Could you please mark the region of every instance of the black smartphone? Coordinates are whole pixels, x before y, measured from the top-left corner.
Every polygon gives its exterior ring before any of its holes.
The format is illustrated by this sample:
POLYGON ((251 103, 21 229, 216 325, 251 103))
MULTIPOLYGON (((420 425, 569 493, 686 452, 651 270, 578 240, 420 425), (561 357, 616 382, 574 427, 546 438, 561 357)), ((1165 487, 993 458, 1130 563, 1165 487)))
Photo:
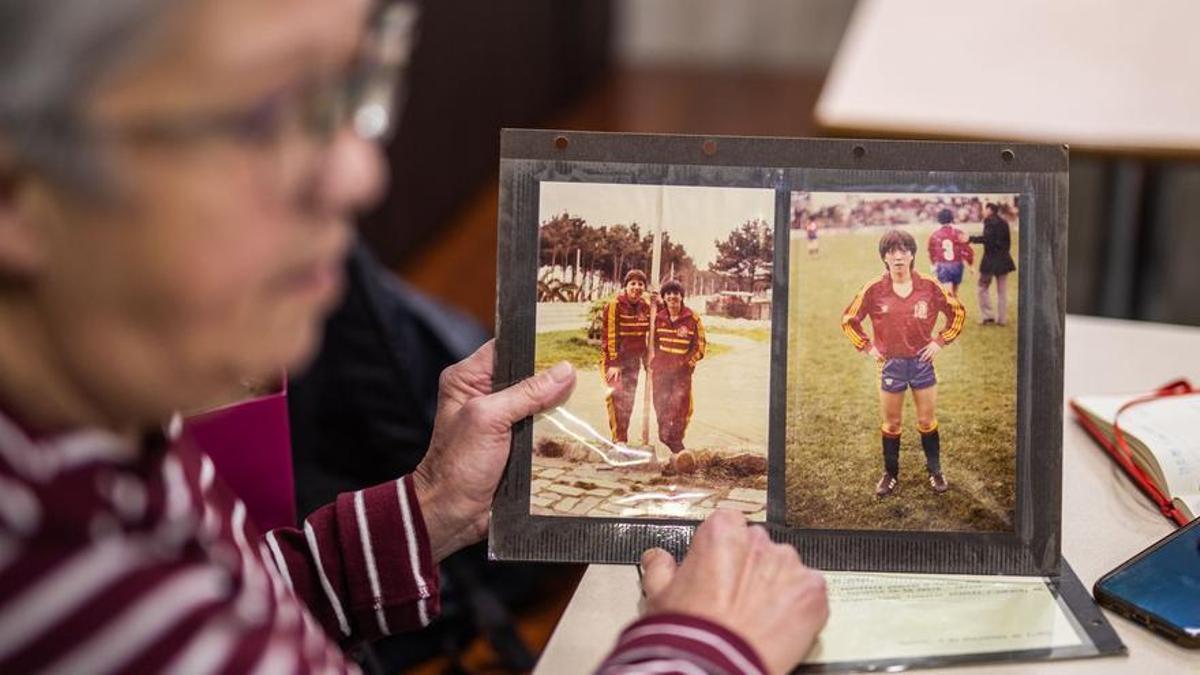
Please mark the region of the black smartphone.
POLYGON ((1144 625, 1185 647, 1200 648, 1200 518, 1197 518, 1135 556, 1101 578, 1094 586, 1094 595, 1099 604, 1133 621, 1144 625))

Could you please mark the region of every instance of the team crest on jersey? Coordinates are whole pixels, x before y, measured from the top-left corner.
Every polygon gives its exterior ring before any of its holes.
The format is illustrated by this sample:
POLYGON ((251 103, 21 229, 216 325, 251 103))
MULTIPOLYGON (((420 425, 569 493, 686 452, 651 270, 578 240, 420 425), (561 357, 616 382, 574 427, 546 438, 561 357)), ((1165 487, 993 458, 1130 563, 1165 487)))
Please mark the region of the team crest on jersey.
POLYGON ((924 300, 919 300, 914 306, 913 314, 915 318, 923 320, 927 318, 928 314, 928 303, 924 300))
POLYGON ((691 333, 689 329, 685 326, 680 326, 676 331, 677 336, 681 338, 686 338, 690 337, 691 333))

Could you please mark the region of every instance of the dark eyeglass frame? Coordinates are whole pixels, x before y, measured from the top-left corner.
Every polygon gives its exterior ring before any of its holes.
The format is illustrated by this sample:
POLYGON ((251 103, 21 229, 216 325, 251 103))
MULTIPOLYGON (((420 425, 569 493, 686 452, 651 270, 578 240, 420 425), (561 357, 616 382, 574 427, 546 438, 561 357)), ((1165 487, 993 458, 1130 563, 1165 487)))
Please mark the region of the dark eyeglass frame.
POLYGON ((205 115, 177 116, 133 121, 116 127, 96 130, 105 136, 115 135, 127 140, 155 143, 187 143, 216 138, 227 138, 246 144, 267 144, 278 140, 291 130, 299 128, 310 138, 326 142, 341 129, 350 128, 363 140, 383 142, 393 133, 404 94, 403 77, 415 37, 416 5, 410 2, 391 2, 378 7, 369 24, 354 60, 340 76, 306 86, 278 91, 247 108, 205 115))

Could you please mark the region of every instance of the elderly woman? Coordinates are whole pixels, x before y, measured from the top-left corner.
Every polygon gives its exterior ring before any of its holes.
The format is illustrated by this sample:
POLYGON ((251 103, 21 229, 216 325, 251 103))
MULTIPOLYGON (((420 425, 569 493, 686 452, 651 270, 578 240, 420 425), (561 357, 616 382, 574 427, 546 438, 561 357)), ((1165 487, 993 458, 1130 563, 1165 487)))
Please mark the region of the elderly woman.
MULTIPOLYGON (((341 497, 295 527, 259 534, 204 452, 179 431, 178 414, 224 397, 245 378, 267 377, 304 364, 318 342, 321 319, 339 293, 341 263, 352 236, 350 217, 383 189, 380 160, 372 143, 389 121, 385 97, 378 96, 388 66, 386 14, 358 0, 0 0, 0 672, 356 671, 339 647, 428 623, 438 614, 437 561, 485 534, 491 498, 508 454, 511 425, 567 397, 575 375, 564 363, 504 391, 491 392, 491 345, 443 373, 433 444, 415 474, 341 497)), ((820 576, 737 516, 721 512, 701 527, 682 566, 658 549, 643 557, 648 613, 624 635, 604 667, 785 671, 804 654, 826 617, 820 576)))

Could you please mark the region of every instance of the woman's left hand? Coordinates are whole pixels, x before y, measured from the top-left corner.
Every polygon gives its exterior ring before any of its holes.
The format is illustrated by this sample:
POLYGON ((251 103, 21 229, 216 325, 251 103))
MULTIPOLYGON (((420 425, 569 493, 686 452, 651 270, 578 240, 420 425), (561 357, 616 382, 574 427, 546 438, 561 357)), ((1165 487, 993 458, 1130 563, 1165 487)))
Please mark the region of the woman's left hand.
POLYGON ((469 357, 443 371, 440 379, 438 405, 430 449, 414 473, 414 483, 427 527, 435 560, 439 560, 458 549, 482 539, 486 535, 493 496, 508 458, 511 441, 511 427, 520 420, 559 404, 569 396, 575 381, 574 368, 565 362, 493 394, 494 343, 490 341, 469 357))

